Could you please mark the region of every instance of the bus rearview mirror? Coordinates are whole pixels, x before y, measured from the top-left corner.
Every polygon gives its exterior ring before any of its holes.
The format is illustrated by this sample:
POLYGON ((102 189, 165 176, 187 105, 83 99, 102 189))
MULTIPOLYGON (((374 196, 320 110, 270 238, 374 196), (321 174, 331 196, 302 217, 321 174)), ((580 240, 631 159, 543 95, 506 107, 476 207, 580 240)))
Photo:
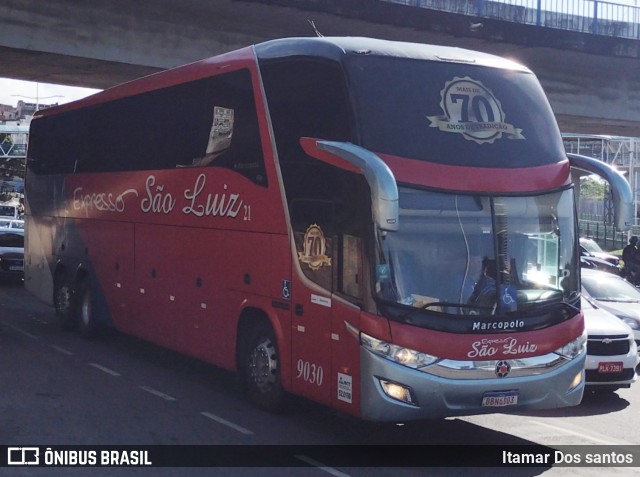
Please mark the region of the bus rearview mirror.
POLYGON ((397 231, 399 226, 399 196, 397 184, 392 171, 384 161, 371 151, 351 143, 319 140, 303 138, 301 142, 306 151, 318 159, 344 169, 363 174, 369 185, 371 192, 372 211, 375 223, 380 230, 389 231, 397 231), (327 157, 318 151, 323 151, 334 157, 327 157))
POLYGON ((626 231, 630 229, 633 219, 633 195, 629 183, 621 173, 608 164, 599 160, 586 156, 570 153, 567 156, 570 162, 570 166, 599 176, 608 181, 611 187, 614 210, 614 225, 618 231, 626 231))

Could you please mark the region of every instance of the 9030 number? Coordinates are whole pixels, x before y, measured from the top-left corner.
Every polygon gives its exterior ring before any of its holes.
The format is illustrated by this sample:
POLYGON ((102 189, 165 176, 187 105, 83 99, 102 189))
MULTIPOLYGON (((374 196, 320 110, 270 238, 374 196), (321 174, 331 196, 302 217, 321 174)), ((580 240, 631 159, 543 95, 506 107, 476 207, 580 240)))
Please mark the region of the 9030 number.
POLYGON ((322 366, 318 366, 310 362, 299 359, 297 362, 297 370, 298 374, 295 379, 302 379, 306 382, 320 386, 322 385, 324 372, 322 366))

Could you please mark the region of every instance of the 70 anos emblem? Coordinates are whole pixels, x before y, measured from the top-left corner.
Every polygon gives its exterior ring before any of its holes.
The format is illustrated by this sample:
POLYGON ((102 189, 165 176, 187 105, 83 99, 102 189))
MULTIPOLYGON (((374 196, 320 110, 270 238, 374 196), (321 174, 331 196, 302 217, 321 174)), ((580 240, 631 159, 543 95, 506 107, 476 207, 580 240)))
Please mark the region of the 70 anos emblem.
POLYGON ((446 83, 441 93, 441 106, 444 116, 427 116, 431 123, 429 127, 437 127, 440 131, 461 134, 465 139, 474 141, 479 144, 490 143, 505 136, 511 139, 525 139, 521 130, 505 122, 505 115, 500 102, 489 88, 485 87, 481 82, 467 77, 462 78, 456 77, 446 83))
POLYGON ((331 266, 331 258, 327 256, 326 240, 322 230, 318 225, 314 224, 307 228, 303 240, 303 251, 298 253, 298 257, 301 262, 307 264, 311 270, 317 270, 324 266, 331 266))

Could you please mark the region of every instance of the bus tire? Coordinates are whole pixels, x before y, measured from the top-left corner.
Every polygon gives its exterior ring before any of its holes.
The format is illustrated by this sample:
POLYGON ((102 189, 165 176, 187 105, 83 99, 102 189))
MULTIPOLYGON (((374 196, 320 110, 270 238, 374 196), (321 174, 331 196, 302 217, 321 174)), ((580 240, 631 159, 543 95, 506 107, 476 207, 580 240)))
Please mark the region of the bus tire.
POLYGON ((244 350, 243 373, 248 393, 252 401, 259 407, 270 412, 281 412, 284 407, 286 394, 282 386, 281 377, 281 361, 274 333, 270 325, 263 322, 252 328, 249 332, 244 350))
POLYGON ((75 318, 77 326, 79 332, 84 338, 91 339, 96 337, 98 333, 98 323, 93 304, 92 287, 89 279, 85 277, 79 283, 76 294, 75 318))
POLYGON ((75 293, 72 285, 65 279, 64 274, 60 273, 56 275, 54 282, 54 306, 56 315, 63 329, 68 330, 75 328, 76 324, 74 305, 75 297, 75 293))

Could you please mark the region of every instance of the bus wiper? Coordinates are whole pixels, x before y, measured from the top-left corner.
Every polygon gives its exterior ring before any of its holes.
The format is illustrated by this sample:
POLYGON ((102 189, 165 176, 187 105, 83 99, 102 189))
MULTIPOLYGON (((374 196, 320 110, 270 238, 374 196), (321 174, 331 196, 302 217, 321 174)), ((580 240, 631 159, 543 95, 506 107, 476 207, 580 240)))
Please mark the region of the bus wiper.
POLYGON ((413 307, 400 317, 403 321, 417 311, 422 311, 432 307, 440 307, 441 309, 448 308, 468 309, 493 310, 493 308, 489 307, 473 305, 457 303, 441 301, 435 301, 426 303, 418 307, 413 307))
POLYGON ((565 300, 560 301, 562 302, 556 303, 549 303, 549 307, 552 307, 557 305, 564 306, 568 308, 572 311, 576 313, 580 313, 580 308, 575 305, 572 304, 565 300))
POLYGON ((630 303, 636 303, 640 300, 629 298, 615 298, 605 297, 603 298, 597 298, 598 301, 609 302, 630 303))
POLYGON ((580 312, 580 308, 568 302, 563 300, 561 303, 563 305, 569 308, 573 311, 577 313, 578 313, 580 312))

